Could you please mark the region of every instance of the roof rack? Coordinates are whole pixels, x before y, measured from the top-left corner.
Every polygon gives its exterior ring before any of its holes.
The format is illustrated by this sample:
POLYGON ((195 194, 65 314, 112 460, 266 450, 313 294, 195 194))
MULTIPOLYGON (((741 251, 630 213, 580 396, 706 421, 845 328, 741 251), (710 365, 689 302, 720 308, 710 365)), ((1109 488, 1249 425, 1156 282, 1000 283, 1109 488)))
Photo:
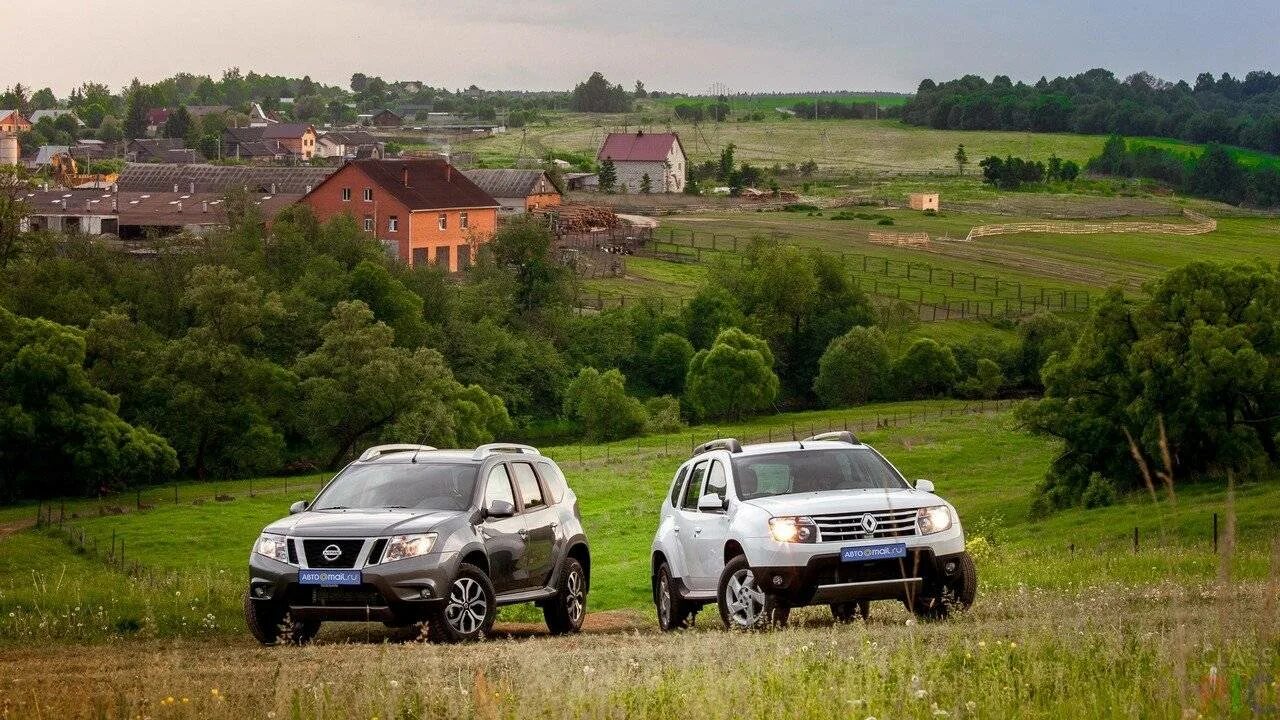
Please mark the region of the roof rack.
POLYGON ((714 450, 726 450, 731 453, 738 453, 742 452, 742 445, 736 438, 723 438, 709 441, 695 447, 692 454, 695 455, 714 450))
POLYGON ((539 450, 531 446, 527 445, 512 443, 490 443, 478 447, 472 454, 472 459, 479 460, 496 453, 508 453, 521 454, 540 455, 539 450))
POLYGON ((396 452, 405 452, 409 451, 424 452, 435 451, 437 448, 429 446, 416 444, 387 444, 368 448, 359 456, 359 461, 367 461, 375 459, 385 454, 396 452))
POLYGON ((833 431, 818 434, 806 438, 800 442, 821 441, 828 441, 845 442, 851 444, 861 444, 857 437, 851 432, 847 431, 833 431))

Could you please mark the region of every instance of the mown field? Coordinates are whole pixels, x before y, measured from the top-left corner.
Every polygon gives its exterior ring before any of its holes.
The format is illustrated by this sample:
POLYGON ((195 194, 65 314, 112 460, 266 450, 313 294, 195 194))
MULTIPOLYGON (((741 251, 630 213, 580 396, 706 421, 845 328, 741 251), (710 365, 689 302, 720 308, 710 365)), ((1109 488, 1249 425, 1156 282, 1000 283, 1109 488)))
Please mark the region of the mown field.
POLYGON ((1102 717, 1249 716, 1253 703, 1276 703, 1279 568, 1280 488, 1274 479, 1245 482, 1231 501, 1220 486, 1190 485, 1155 504, 1143 493, 1110 508, 1031 517, 1032 490, 1057 449, 1053 442, 1021 432, 1009 411, 956 415, 957 403, 914 403, 765 418, 741 427, 708 427, 605 446, 545 448, 564 465, 579 498, 595 557, 590 632, 574 638, 547 638, 529 610, 504 613, 500 639, 465 648, 424 645, 377 627, 332 625, 308 648, 258 648, 244 632, 238 609, 247 549, 260 528, 324 478, 258 480, 251 498, 247 481, 181 486, 176 504, 168 487, 142 494, 142 512, 135 497, 110 499, 127 513, 98 516, 95 503, 72 503, 73 523, 104 549, 113 533, 147 572, 129 576, 95 557, 75 553, 55 531, 14 530, 35 508, 8 508, 0 516, 7 533, 0 540, 0 706, 13 716, 286 717, 739 717, 765 709, 778 717, 897 717, 1102 717), (876 603, 870 622, 833 627, 824 608, 804 611, 789 630, 746 635, 725 634, 711 611, 700 616, 695 630, 672 637, 655 634, 648 595, 647 554, 660 497, 691 442, 722 433, 754 438, 873 420, 890 417, 897 424, 861 432, 911 477, 929 477, 959 509, 979 564, 982 591, 973 610, 943 623, 917 623, 894 603, 876 603), (1219 515, 1221 554, 1213 552, 1213 513, 1219 515))

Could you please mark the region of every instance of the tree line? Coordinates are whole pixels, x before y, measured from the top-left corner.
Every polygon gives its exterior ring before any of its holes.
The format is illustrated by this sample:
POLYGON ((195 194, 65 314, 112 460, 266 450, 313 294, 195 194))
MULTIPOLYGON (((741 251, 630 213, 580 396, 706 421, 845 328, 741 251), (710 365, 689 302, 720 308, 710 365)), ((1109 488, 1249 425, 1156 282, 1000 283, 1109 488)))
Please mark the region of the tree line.
POLYGON ((1111 136, 1106 142, 1100 154, 1090 159, 1085 167, 1089 172, 1116 176, 1149 178, 1163 182, 1187 194, 1233 204, 1244 203, 1260 207, 1280 207, 1280 166, 1263 163, 1250 167, 1238 160, 1224 147, 1218 144, 1210 144, 1200 154, 1184 153, 1139 142, 1130 142, 1119 136, 1111 136))
POLYGON ((1160 80, 1147 73, 1138 73, 1120 81, 1111 71, 1096 69, 1072 77, 1042 78, 1033 85, 1012 81, 1006 76, 995 76, 990 82, 974 74, 938 84, 928 78, 920 83, 916 95, 902 107, 902 120, 908 124, 944 129, 985 130, 1012 130, 1169 137, 1197 143, 1224 143, 1280 154, 1280 76, 1264 71, 1251 71, 1242 80, 1225 73, 1218 78, 1203 72, 1193 84, 1160 80))

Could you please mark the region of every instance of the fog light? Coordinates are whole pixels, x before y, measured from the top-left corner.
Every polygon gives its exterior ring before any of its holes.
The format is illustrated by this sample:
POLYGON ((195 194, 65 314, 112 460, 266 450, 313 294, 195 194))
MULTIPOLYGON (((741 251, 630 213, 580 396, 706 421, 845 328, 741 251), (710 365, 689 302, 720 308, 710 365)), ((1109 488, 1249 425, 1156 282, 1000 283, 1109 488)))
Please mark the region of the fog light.
POLYGON ((772 579, 772 583, 775 587, 779 587, 783 585, 784 581, 783 577, 779 575, 775 575, 772 579))
POLYGON ((430 588, 423 588, 420 592, 420 596, 424 599, 429 599, 433 596, 430 588))
POLYGON ((265 596, 265 588, 260 585, 253 588, 253 593, 256 597, 261 598, 265 596))
POLYGON ((955 561, 949 561, 945 564, 944 569, 946 574, 952 574, 957 570, 957 565, 955 561))

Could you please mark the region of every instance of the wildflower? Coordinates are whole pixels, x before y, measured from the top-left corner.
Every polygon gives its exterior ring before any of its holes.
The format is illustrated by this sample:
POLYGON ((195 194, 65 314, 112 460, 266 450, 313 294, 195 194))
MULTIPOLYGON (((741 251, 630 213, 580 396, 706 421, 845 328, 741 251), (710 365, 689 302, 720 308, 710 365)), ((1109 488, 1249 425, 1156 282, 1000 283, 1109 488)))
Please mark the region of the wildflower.
POLYGON ((1010 644, 1010 649, 1015 649, 1019 646, 1018 645, 1016 641, 1011 641, 1010 644))
POLYGON ((588 665, 583 667, 583 671, 584 675, 590 676, 590 675, 594 674, 594 668, 588 665))
POLYGON ((978 647, 980 648, 984 648, 987 646, 986 645, 985 641, 979 641, 978 643, 978 647))
POLYGON ((394 689, 394 688, 398 688, 400 684, 399 681, 393 679, 389 681, 389 686, 394 689))
POLYGON ((913 695, 917 699, 923 700, 927 696, 927 691, 922 688, 914 691, 913 695))
POLYGON ((180 701, 184 704, 189 704, 189 702, 190 702, 188 697, 183 697, 180 701))
POLYGON ((216 688, 212 688, 210 692, 212 696, 218 696, 220 693, 219 689, 215 687, 216 688))

